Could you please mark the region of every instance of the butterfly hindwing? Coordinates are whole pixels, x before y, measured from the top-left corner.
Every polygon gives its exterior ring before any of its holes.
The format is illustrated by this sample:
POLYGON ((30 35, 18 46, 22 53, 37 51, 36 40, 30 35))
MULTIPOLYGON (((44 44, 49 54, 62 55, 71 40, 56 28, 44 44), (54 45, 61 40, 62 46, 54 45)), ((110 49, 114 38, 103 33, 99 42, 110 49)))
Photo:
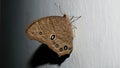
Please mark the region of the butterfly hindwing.
POLYGON ((38 41, 47 45, 49 45, 47 46, 59 55, 59 57, 65 55, 65 54, 69 54, 72 50, 72 45, 73 37, 71 24, 68 17, 65 15, 63 17, 61 16, 50 16, 38 19, 39 20, 36 20, 27 28, 26 32, 29 37, 30 38, 38 41))

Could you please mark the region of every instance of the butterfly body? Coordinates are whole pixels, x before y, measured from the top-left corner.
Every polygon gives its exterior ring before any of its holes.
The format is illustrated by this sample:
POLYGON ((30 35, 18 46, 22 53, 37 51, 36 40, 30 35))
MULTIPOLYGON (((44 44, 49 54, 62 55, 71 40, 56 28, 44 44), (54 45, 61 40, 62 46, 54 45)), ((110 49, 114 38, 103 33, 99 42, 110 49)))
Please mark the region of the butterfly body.
POLYGON ((69 19, 67 15, 63 15, 65 16, 50 16, 41 18, 36 20, 30 25, 29 26, 26 31, 26 33, 30 39, 36 40, 44 44, 45 44, 52 50, 56 53, 57 53, 59 57, 60 57, 66 54, 70 54, 73 48, 73 37, 72 26, 69 19))

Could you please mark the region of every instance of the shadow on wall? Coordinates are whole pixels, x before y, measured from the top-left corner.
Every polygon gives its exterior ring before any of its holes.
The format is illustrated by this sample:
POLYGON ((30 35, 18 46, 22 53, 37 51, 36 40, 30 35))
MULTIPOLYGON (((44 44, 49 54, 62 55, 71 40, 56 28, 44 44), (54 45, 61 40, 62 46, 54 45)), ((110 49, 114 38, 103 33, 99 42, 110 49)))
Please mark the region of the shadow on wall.
POLYGON ((57 54, 50 49, 49 49, 47 45, 43 44, 36 50, 36 51, 32 57, 29 63, 30 67, 32 68, 42 65, 49 63, 50 64, 58 64, 60 66, 62 62, 64 62, 67 57, 68 59, 69 55, 66 55, 59 58, 57 54))

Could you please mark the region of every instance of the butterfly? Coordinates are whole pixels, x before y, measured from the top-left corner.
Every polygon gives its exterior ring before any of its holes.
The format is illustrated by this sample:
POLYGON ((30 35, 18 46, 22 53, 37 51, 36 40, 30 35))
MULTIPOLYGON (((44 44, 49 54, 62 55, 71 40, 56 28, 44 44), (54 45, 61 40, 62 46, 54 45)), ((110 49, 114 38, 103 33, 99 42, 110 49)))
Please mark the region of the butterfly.
POLYGON ((70 54, 72 52, 73 48, 73 36, 72 25, 69 18, 65 13, 64 16, 47 16, 36 20, 32 22, 33 23, 29 25, 26 30, 26 33, 29 38, 33 40, 36 40, 44 44, 45 44, 52 50, 56 53, 57 53, 59 57, 64 56, 62 55, 70 54))

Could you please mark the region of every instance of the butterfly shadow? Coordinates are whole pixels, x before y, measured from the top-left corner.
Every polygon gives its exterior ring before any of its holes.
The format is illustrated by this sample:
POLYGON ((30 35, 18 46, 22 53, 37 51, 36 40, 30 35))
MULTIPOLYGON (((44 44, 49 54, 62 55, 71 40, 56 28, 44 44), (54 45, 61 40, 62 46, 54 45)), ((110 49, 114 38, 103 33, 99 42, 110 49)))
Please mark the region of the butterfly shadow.
POLYGON ((35 68, 35 67, 49 63, 50 64, 58 64, 60 66, 62 62, 64 62, 67 57, 68 59, 69 55, 65 55, 61 57, 58 57, 58 55, 50 49, 49 49, 47 45, 43 44, 36 50, 36 51, 31 58, 29 62, 29 64, 31 68, 35 68))

